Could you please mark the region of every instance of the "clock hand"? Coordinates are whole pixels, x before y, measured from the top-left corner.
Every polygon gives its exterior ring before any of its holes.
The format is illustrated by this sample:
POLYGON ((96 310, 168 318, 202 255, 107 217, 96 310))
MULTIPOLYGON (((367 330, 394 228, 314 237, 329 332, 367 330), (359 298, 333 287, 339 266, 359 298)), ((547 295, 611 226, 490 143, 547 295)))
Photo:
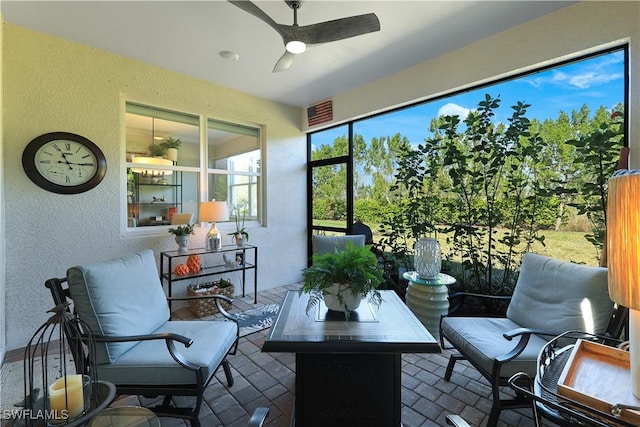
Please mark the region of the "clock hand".
POLYGON ((73 169, 71 165, 71 164, 66 157, 66 154, 63 152, 61 152, 63 158, 65 162, 58 161, 60 162, 58 163, 66 163, 68 166, 70 170, 74 170, 73 169))
POLYGON ((94 163, 78 163, 69 162, 67 163, 71 165, 84 166, 94 166, 94 163))
POLYGON ((65 164, 70 168, 68 169, 73 170, 73 167, 70 165, 74 164, 67 161, 60 161, 60 159, 57 163, 61 164, 65 164))

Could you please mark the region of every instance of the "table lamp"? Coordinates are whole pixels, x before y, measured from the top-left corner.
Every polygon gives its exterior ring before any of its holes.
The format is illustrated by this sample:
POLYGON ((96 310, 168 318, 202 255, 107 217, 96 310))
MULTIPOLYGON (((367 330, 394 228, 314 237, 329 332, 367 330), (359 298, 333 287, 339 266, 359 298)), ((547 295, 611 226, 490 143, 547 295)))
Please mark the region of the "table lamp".
POLYGON ((216 221, 227 221, 229 218, 227 202, 225 201, 219 201, 211 200, 213 201, 202 202, 200 203, 199 214, 199 221, 204 222, 212 222, 211 228, 206 236, 205 247, 209 250, 220 250, 222 246, 222 238, 220 233, 216 227, 216 221))
POLYGON ((634 395, 640 399, 640 170, 616 172, 608 183, 607 228, 608 285, 611 299, 621 305, 629 308, 629 343, 632 390, 634 395))

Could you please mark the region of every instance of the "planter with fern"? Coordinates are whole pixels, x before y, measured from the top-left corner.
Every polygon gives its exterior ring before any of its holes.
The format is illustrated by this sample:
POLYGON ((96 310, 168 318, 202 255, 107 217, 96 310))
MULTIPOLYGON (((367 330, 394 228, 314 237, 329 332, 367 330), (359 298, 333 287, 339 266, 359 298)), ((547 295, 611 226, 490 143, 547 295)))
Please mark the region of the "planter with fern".
POLYGON ((303 270, 303 291, 310 293, 309 300, 306 310, 308 314, 311 309, 323 300, 329 310, 344 312, 347 321, 351 312, 358 308, 362 299, 368 298, 371 304, 379 306, 382 301, 381 295, 377 289, 384 280, 375 255, 371 250, 371 246, 356 247, 349 241, 345 250, 321 255, 313 255, 313 265, 303 270))
POLYGON ((178 245, 178 252, 182 253, 186 253, 188 249, 189 237, 193 232, 194 224, 188 224, 186 225, 180 225, 175 228, 171 228, 167 231, 175 236, 175 240, 178 245))

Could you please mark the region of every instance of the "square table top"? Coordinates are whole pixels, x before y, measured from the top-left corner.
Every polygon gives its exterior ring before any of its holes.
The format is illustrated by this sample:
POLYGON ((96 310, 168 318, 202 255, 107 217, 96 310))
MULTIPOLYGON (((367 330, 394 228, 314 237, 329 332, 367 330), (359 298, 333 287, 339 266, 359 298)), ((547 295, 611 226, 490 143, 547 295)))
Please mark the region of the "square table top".
POLYGON ((402 301, 394 291, 380 291, 383 302, 378 308, 363 300, 357 310, 351 314, 350 320, 346 321, 343 313, 329 312, 324 302, 313 307, 307 315, 306 309, 310 294, 297 290, 287 291, 276 320, 273 324, 262 348, 263 352, 356 353, 433 353, 442 351, 437 341, 402 301))

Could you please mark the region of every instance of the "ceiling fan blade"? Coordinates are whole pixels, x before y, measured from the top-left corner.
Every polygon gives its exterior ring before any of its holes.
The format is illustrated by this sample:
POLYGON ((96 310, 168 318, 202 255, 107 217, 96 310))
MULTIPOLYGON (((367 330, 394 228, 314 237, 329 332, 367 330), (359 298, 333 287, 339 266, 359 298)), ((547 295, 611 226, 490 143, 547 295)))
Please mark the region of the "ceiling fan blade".
POLYGON ((380 30, 380 23, 378 18, 373 12, 368 14, 360 15, 338 19, 330 21, 298 27, 292 26, 287 28, 300 40, 308 44, 317 44, 340 40, 360 35, 378 31, 380 30))
POLYGON ((280 58, 277 62, 273 70, 273 73, 284 71, 289 69, 292 65, 294 61, 296 55, 287 51, 285 51, 285 52, 280 58))

